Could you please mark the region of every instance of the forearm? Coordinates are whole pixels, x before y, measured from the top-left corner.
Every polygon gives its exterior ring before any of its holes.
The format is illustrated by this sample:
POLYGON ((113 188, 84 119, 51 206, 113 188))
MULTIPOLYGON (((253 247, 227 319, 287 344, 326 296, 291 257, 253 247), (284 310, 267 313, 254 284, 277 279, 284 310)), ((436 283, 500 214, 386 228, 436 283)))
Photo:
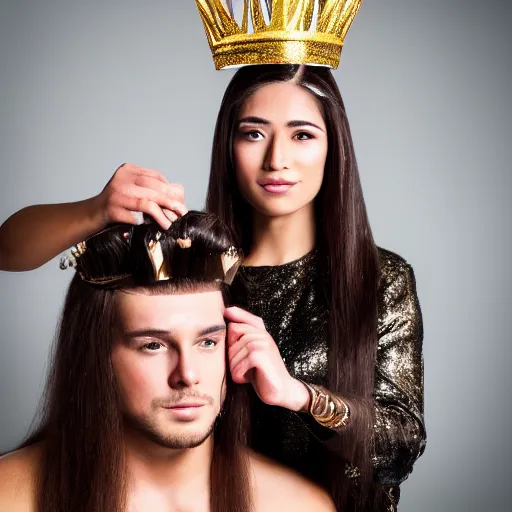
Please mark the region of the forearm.
POLYGON ((87 200, 69 203, 29 206, 15 213, 0 226, 0 270, 13 271, 23 271, 35 269, 61 253, 70 247, 90 236, 104 227, 105 221, 97 214, 100 210, 95 203, 99 200, 97 196, 87 200))
POLYGON ((375 410, 375 419, 374 452, 373 461, 376 477, 379 482, 389 485, 398 485, 407 478, 412 471, 414 463, 423 454, 426 443, 426 433, 422 413, 413 407, 407 408, 401 404, 397 403, 383 406, 377 406, 375 410))
POLYGON ((328 450, 337 452, 341 445, 335 440, 340 436, 350 435, 351 431, 365 430, 368 425, 373 425, 372 446, 372 456, 376 478, 380 483, 388 485, 399 485, 410 474, 414 463, 424 451, 426 438, 422 412, 413 404, 404 399, 383 403, 376 398, 369 400, 360 397, 337 394, 321 387, 328 400, 319 399, 316 415, 311 414, 309 403, 301 416, 312 433, 328 450), (325 422, 331 415, 336 421, 336 415, 341 421, 325 422), (338 415, 329 414, 328 410, 339 411, 338 415), (333 407, 323 407, 331 401, 333 407), (324 410, 325 414, 317 414, 324 410), (347 407, 349 414, 345 413, 347 407))

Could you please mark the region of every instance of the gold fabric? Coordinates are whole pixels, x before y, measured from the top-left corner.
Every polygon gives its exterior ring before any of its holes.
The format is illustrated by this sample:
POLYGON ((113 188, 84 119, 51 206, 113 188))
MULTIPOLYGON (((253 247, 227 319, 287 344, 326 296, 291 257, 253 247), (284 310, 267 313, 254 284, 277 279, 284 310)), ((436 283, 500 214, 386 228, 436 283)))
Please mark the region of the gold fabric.
MULTIPOLYGON (((414 462, 423 452, 426 440, 423 411, 422 317, 416 293, 413 269, 399 256, 380 248, 381 278, 378 297, 378 331, 379 339, 375 378, 374 468, 376 480, 389 488, 389 497, 400 495, 398 486, 411 473, 414 462)), ((327 343, 326 338, 328 314, 325 280, 317 252, 313 251, 297 261, 274 267, 241 267, 237 278, 248 290, 246 307, 255 314, 262 317, 268 330, 276 342, 286 365, 291 375, 304 381, 327 387, 327 343)), ((254 448, 296 469, 314 480, 322 481, 325 464, 322 441, 328 442, 328 436, 343 432, 343 427, 336 429, 319 428, 326 431, 325 441, 313 432, 302 416, 282 408, 266 406, 256 396, 253 400, 252 439, 254 448)), ((342 468, 347 476, 357 477, 357 468, 342 468)), ((390 511, 397 506, 390 502, 390 511)))
POLYGON ((239 26, 221 0, 196 0, 213 56, 216 69, 253 64, 303 64, 322 65, 337 69, 345 37, 361 4, 361 0, 272 0, 270 20, 266 25, 260 0, 244 0, 243 9, 243 18, 239 26), (312 24, 316 11, 316 25, 312 24), (249 33, 249 19, 253 31, 249 33))

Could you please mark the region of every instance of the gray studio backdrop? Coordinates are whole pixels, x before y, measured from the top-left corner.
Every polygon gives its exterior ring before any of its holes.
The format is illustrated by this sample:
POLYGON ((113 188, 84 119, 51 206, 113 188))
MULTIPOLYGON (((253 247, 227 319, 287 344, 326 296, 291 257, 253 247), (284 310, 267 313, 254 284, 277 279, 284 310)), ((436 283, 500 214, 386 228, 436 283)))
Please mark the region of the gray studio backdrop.
MULTIPOLYGON (((509 1, 443 0, 366 0, 347 38, 340 68, 334 72, 348 108, 370 216, 378 244, 402 254, 415 268, 425 327, 425 391, 428 446, 403 488, 402 511, 509 511, 510 411, 511 225, 511 38, 508 31, 512 15, 509 1)), ((185 186, 189 208, 203 207, 215 117, 231 71, 215 72, 194 0, 115 0, 3 0, 0 6, 0 223, 16 210, 29 204, 78 200, 98 193, 119 164, 126 161, 157 169, 185 186)), ((19 444, 29 427, 40 396, 48 354, 64 293, 73 272, 59 270, 57 259, 35 271, 20 274, 0 273, 0 452, 19 444)))

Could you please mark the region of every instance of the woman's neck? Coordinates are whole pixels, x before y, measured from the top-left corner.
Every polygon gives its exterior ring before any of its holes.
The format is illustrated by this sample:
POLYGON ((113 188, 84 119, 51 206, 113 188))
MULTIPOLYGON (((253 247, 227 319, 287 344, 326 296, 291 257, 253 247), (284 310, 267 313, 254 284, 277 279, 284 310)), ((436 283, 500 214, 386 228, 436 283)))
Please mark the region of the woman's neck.
POLYGON ((298 259, 313 250, 315 244, 316 228, 315 224, 314 207, 310 204, 291 214, 283 216, 273 217, 266 216, 253 212, 252 246, 249 254, 244 261, 245 266, 272 266, 284 264, 298 259))

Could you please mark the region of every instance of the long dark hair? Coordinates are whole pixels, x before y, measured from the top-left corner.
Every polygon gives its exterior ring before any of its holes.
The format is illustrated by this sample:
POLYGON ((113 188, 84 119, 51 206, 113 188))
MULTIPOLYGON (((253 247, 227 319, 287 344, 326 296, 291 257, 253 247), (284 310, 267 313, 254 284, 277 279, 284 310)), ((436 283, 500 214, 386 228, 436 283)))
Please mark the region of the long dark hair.
POLYGON ((266 84, 278 82, 292 82, 307 89, 320 103, 328 134, 328 150, 323 183, 315 202, 318 253, 328 272, 330 311, 328 330, 328 377, 330 389, 338 391, 349 402, 354 413, 352 422, 338 438, 337 453, 342 454, 343 459, 359 469, 360 476, 355 486, 341 475, 343 465, 337 460, 337 468, 328 472, 339 476, 328 484, 339 509, 346 510, 350 500, 355 500, 352 506, 359 510, 375 510, 374 495, 381 493, 372 484, 373 472, 371 454, 373 416, 371 404, 373 391, 377 341, 377 290, 380 272, 378 253, 372 236, 364 201, 349 125, 340 92, 330 71, 324 68, 290 65, 245 66, 235 74, 224 95, 217 121, 213 143, 212 164, 206 206, 207 210, 218 215, 234 232, 239 245, 249 252, 252 243, 251 208, 242 196, 237 185, 232 151, 237 119, 241 108, 246 99, 260 87, 266 84))
MULTIPOLYGON (((126 508, 127 480, 123 438, 123 423, 117 386, 111 363, 111 350, 116 326, 115 289, 87 285, 77 273, 69 286, 62 314, 49 378, 41 410, 39 427, 21 446, 27 446, 43 440, 43 457, 39 469, 38 512, 118 512, 126 508)), ((214 434, 214 450, 211 468, 211 509, 215 512, 246 512, 252 508, 247 453, 243 448, 247 440, 247 411, 244 387, 234 385, 227 371, 227 392, 221 415, 217 419, 214 434)), ((86 247, 88 274, 110 273, 127 270, 128 260, 143 259, 146 252, 144 246, 128 247, 124 230, 137 229, 137 240, 145 239, 144 233, 156 230, 153 224, 137 227, 119 226, 104 233, 86 247)), ((172 225, 174 236, 190 237, 197 259, 205 261, 212 250, 223 251, 232 245, 232 235, 214 216, 194 211, 172 225)), ((225 302, 229 302, 229 291, 224 284, 199 279, 183 278, 144 286, 145 293, 162 293, 191 292, 214 288, 223 291, 225 302)), ((171 260, 177 244, 163 243, 164 259, 171 260)), ((124 282, 121 289, 136 285, 124 282)), ((180 271, 175 263, 173 270, 180 271)))

